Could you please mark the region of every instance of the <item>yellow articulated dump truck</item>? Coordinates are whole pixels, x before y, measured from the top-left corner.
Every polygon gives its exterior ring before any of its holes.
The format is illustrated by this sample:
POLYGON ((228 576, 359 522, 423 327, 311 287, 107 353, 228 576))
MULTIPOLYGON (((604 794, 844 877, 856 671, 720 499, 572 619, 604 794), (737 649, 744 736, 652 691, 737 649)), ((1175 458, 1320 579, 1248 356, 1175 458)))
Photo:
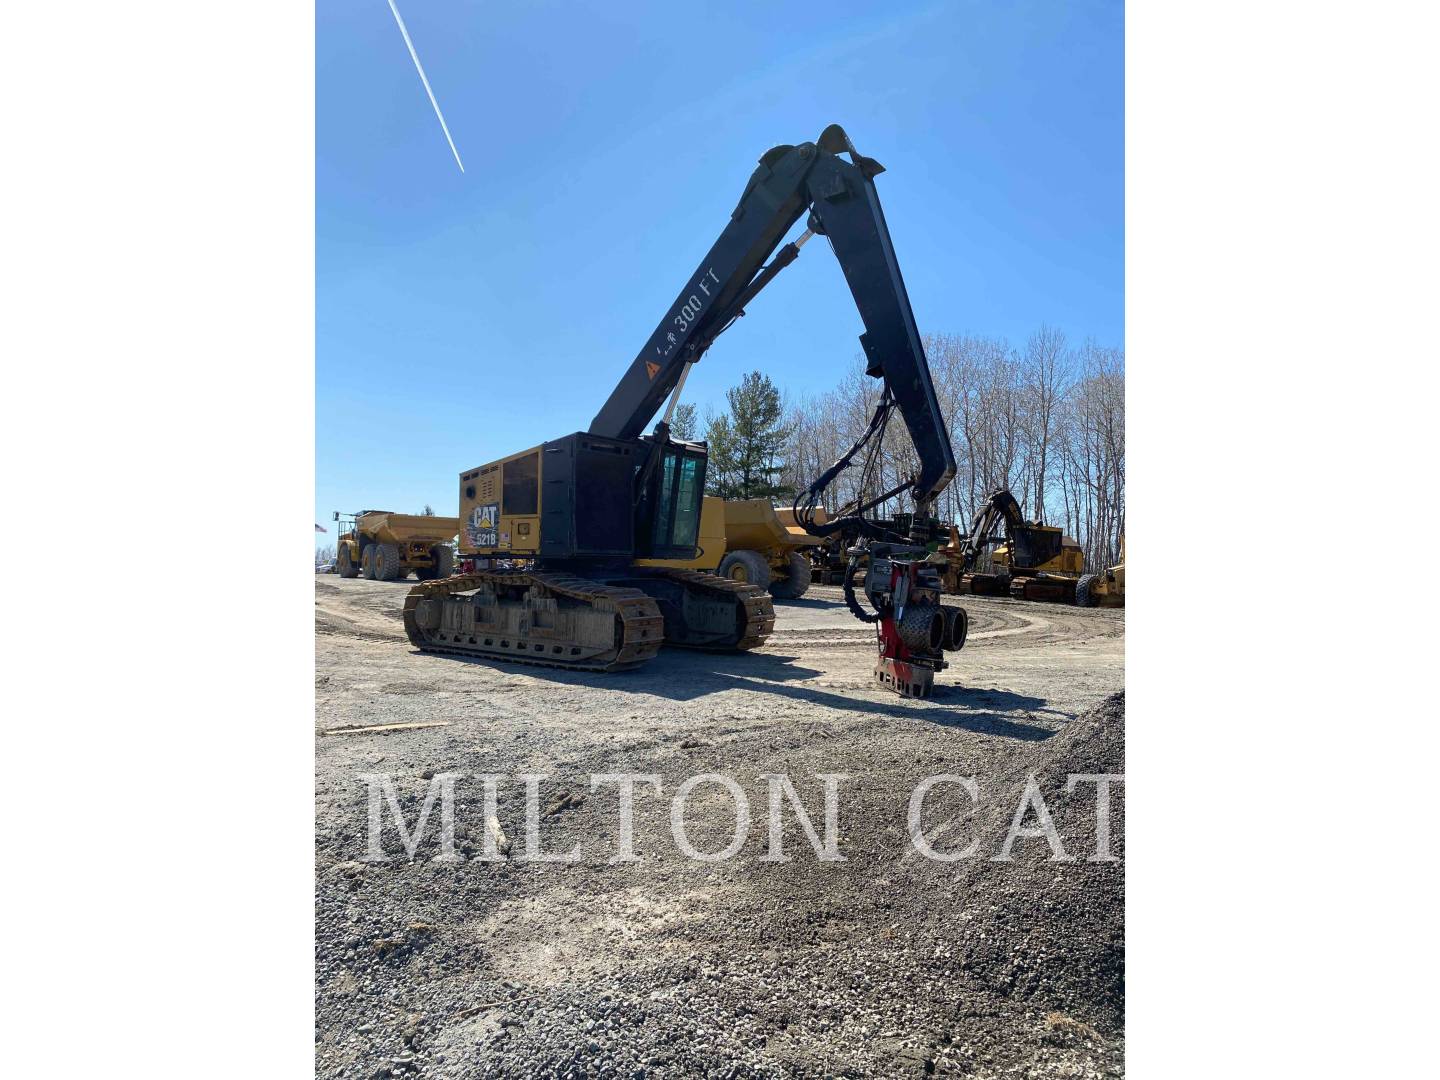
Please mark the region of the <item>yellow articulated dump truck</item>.
POLYGON ((777 510, 765 499, 727 501, 723 503, 726 552, 719 565, 717 573, 734 581, 766 587, 776 599, 797 599, 806 592, 811 582, 811 565, 807 550, 820 544, 823 540, 808 533, 794 521, 792 509, 777 510))
POLYGON ((637 559, 637 565, 708 571, 738 583, 763 587, 776 599, 796 599, 804 595, 811 583, 811 564, 807 550, 822 543, 822 539, 810 534, 794 522, 793 510, 774 508, 767 499, 729 501, 708 495, 703 499, 699 529, 697 558, 686 560, 637 559))
POLYGON ((404 579, 413 571, 421 581, 449 577, 453 571, 454 552, 449 543, 459 531, 459 518, 428 515, 409 515, 376 510, 367 510, 352 514, 335 513, 334 520, 342 523, 337 545, 336 571, 343 577, 391 581, 404 579))

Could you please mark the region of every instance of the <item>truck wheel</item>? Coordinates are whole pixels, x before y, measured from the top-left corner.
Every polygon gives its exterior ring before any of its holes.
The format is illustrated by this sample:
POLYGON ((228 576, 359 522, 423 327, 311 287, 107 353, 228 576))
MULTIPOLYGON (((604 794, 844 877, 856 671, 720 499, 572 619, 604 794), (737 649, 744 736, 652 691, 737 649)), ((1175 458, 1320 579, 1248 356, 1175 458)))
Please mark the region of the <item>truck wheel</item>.
POLYGON ((374 545, 369 545, 364 548, 361 555, 361 575, 364 579, 371 580, 375 578, 373 556, 375 549, 374 545))
POLYGON ((788 560, 788 574, 783 578, 778 578, 770 583, 769 590, 774 599, 798 599, 804 595, 811 583, 811 569, 809 561, 798 553, 791 553, 788 560))
POLYGON ((759 552, 746 550, 728 552, 722 560, 717 572, 720 576, 739 583, 754 585, 764 588, 769 586, 771 578, 770 569, 765 559, 759 552))
POLYGON ((337 557, 337 573, 343 578, 357 578, 361 570, 352 563, 348 545, 342 544, 337 557))
POLYGON ((1086 607, 1097 606, 1099 598, 1093 595, 1092 590, 1093 584, 1097 576, 1091 573, 1080 577, 1076 585, 1075 596, 1075 606, 1086 607))
POLYGON ((454 572, 454 552, 448 545, 438 545, 431 550, 434 561, 433 577, 442 579, 450 577, 454 572))
POLYGON ((377 580, 388 581, 396 580, 399 572, 400 562, 400 553, 397 545, 386 543, 371 546, 375 553, 373 557, 374 576, 377 580))

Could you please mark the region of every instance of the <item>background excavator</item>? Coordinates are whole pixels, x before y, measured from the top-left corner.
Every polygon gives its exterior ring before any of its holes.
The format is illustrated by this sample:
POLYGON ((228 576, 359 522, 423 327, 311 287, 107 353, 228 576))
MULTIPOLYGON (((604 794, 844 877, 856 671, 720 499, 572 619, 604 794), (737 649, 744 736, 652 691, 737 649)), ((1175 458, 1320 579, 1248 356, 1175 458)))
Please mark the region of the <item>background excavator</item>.
POLYGON ((638 666, 667 644, 719 650, 745 650, 761 644, 774 626, 772 601, 763 588, 667 564, 696 558, 707 460, 706 445, 673 438, 668 424, 690 368, 815 234, 829 239, 866 328, 860 339, 870 376, 884 380, 884 392, 867 434, 795 501, 796 518, 812 535, 852 537, 857 548, 871 550, 866 609, 846 593, 857 616, 878 623, 882 656, 876 679, 906 694, 926 694, 946 648, 963 644, 963 617, 941 612, 939 574, 933 556, 863 517, 879 500, 833 521, 814 522, 812 513, 825 489, 898 410, 914 445, 919 473, 895 491, 907 490, 918 508, 928 508, 956 472, 953 453, 873 180, 884 167, 857 152, 841 126, 831 125, 815 143, 776 146, 762 156, 726 226, 585 432, 572 433, 460 474, 460 555, 491 564, 482 570, 416 586, 405 599, 404 622, 410 640, 421 650, 603 672, 638 666), (790 227, 807 214, 806 231, 779 248, 790 227), (643 434, 668 397, 664 418, 643 434))
POLYGON ((1083 551, 1077 543, 1064 535, 1060 528, 1026 520, 1021 507, 1008 489, 999 489, 989 494, 974 516, 967 535, 963 539, 952 525, 950 543, 941 549, 948 561, 943 577, 946 591, 1093 606, 1097 574, 1085 574, 1083 551), (991 572, 971 572, 985 549, 991 548, 991 572), (999 525, 1004 524, 1003 540, 998 531, 999 525))

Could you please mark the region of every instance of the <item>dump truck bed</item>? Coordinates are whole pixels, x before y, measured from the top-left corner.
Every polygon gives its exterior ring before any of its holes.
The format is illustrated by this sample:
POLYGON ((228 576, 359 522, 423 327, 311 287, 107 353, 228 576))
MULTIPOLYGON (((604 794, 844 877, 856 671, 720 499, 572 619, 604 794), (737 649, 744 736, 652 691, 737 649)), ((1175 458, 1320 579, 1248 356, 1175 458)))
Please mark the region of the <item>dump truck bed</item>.
POLYGON ((448 540, 458 534, 460 525, 458 517, 449 517, 401 514, 384 512, 369 512, 356 519, 359 529, 383 543, 402 544, 416 542, 441 543, 448 540))
POLYGON ((810 534, 793 522, 793 516, 788 510, 778 512, 766 498, 724 502, 726 543, 729 550, 752 550, 763 551, 771 548, 809 546, 820 544, 821 539, 810 534), (780 517, 781 512, 791 519, 788 524, 780 517))

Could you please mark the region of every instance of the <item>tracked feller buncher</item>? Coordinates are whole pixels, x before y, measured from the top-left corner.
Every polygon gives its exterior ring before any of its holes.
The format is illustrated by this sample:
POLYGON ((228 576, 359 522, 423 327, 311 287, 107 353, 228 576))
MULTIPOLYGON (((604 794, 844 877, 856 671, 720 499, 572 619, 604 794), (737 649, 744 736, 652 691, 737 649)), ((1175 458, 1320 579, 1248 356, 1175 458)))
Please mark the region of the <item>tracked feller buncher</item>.
POLYGON ((1021 506, 1008 489, 998 489, 989 494, 974 516, 968 534, 963 539, 952 525, 950 543, 942 550, 948 560, 944 577, 946 592, 1093 606, 1092 590, 1097 584, 1097 575, 1084 573, 1084 553, 1077 543, 1064 535, 1061 528, 1025 520, 1021 506), (991 572, 971 572, 985 548, 991 548, 991 572), (997 530, 1004 524, 1003 539, 997 530))
MULTIPOLYGON (((594 671, 634 668, 653 658, 663 644, 714 650, 748 650, 763 643, 775 623, 771 600, 762 587, 675 566, 697 556, 707 458, 706 444, 673 438, 668 424, 690 368, 814 235, 828 238, 866 327, 860 339, 871 376, 884 380, 885 392, 870 431, 884 430, 879 418, 899 409, 915 444, 920 473, 906 485, 920 505, 928 505, 954 474, 953 454, 873 181, 883 167, 857 153, 843 129, 833 124, 813 143, 776 146, 762 156, 724 230, 662 318, 586 431, 566 435, 464 472, 460 477, 460 555, 477 566, 475 572, 415 586, 406 599, 403 622, 411 642, 425 651, 594 671), (808 214, 806 230, 780 248, 791 226, 808 214), (664 404, 664 418, 642 434, 664 404)), ((938 586, 897 551, 894 580, 871 594, 873 618, 909 628, 889 647, 905 687, 927 681, 910 667, 943 668, 944 626, 938 586), (926 619, 927 603, 941 621, 926 619)), ((861 512, 808 531, 817 536, 845 532, 864 545, 876 537, 861 512)), ((864 439, 805 493, 812 504, 857 451, 864 439)))

